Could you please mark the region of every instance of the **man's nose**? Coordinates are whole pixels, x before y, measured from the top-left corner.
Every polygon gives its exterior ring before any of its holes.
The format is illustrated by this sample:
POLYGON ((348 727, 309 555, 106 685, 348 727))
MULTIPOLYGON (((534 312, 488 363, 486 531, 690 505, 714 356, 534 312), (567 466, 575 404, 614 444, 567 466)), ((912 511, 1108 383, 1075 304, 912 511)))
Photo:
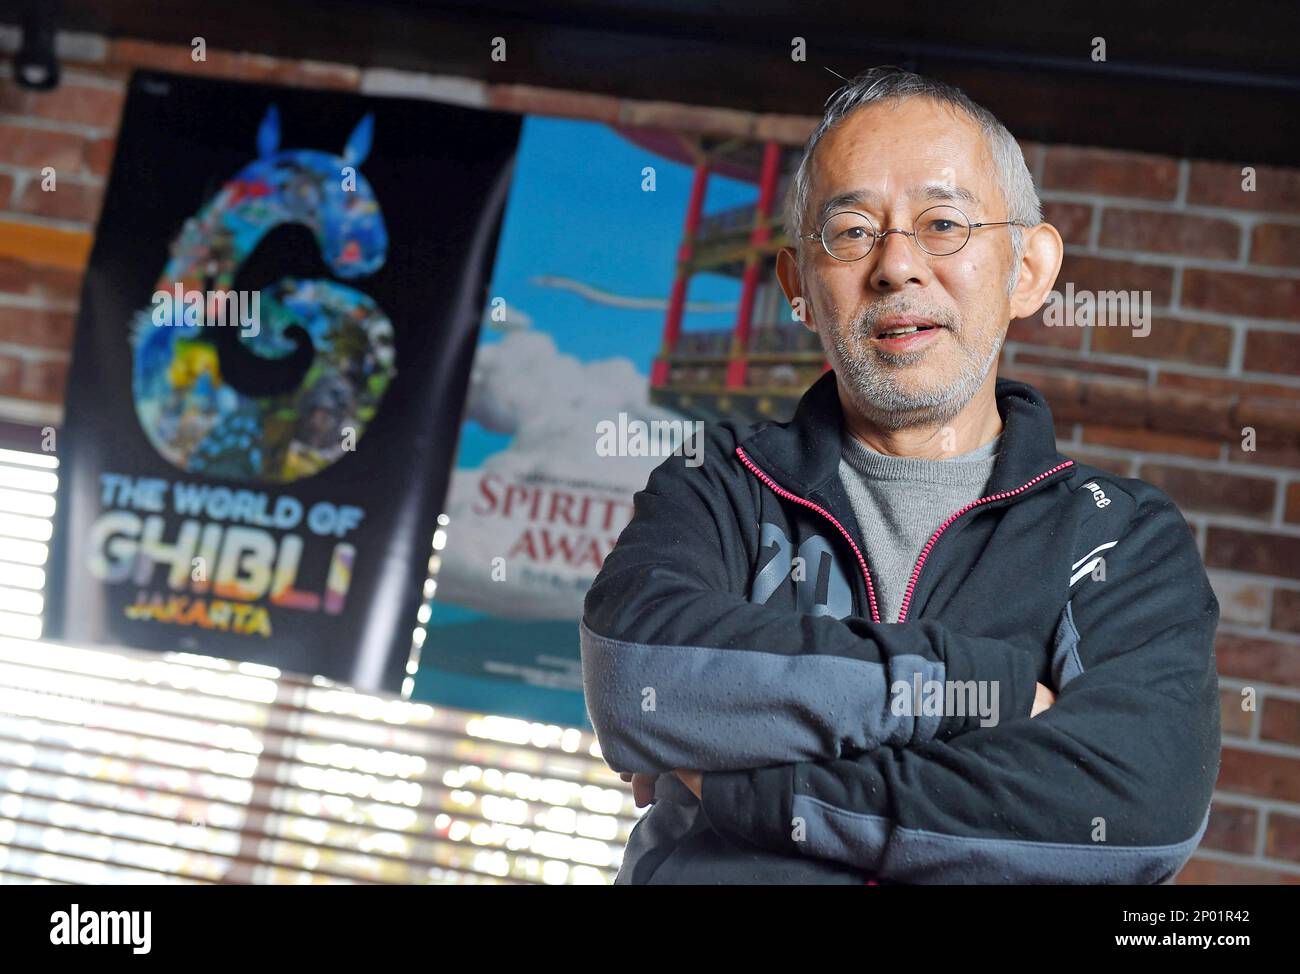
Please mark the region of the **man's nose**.
POLYGON ((924 284, 929 271, 923 257, 907 234, 900 232, 886 232, 876 241, 871 280, 872 286, 878 290, 889 290, 898 288, 910 282, 924 284))

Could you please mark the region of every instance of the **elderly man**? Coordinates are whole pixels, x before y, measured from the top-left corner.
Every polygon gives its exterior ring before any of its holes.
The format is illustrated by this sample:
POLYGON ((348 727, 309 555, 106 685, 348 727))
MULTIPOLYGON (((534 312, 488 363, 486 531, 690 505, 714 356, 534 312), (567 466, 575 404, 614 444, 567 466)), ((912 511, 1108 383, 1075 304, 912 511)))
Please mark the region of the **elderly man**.
POLYGON ((807 147, 788 199, 786 247, 776 266, 785 295, 819 337, 832 368, 804 394, 791 421, 707 425, 702 466, 669 457, 635 496, 634 515, 589 591, 580 628, 588 709, 606 759, 652 807, 632 829, 618 883, 1157 883, 1174 876, 1203 835, 1219 760, 1219 705, 1212 641, 1220 612, 1186 521, 1162 490, 1061 456, 1047 402, 1031 385, 997 378, 995 365, 1010 319, 1033 315, 1044 303, 1062 262, 1061 235, 1046 222, 1017 142, 991 114, 951 87, 896 69, 873 69, 838 91, 807 147))

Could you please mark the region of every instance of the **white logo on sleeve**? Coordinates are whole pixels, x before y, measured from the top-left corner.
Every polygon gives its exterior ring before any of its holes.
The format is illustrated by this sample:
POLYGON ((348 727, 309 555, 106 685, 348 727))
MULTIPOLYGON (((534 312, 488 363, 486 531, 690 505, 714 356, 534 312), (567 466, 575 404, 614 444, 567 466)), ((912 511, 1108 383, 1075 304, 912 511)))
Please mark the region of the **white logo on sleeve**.
POLYGON ((1092 492, 1097 508, 1103 508, 1107 506, 1112 502, 1106 496, 1104 492, 1094 480, 1085 484, 1084 487, 1092 492))
POLYGON ((1070 579, 1069 586, 1071 587, 1079 580, 1092 572, 1103 559, 1099 553, 1116 545, 1119 541, 1115 540, 1099 545, 1072 565, 1073 574, 1070 579))

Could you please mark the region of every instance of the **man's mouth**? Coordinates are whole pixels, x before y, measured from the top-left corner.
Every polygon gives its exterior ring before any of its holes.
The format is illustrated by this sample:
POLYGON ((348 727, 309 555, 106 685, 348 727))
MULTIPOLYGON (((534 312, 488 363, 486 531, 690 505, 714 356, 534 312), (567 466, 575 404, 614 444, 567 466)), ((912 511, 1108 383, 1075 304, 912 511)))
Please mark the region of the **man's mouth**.
POLYGON ((872 337, 878 339, 892 339, 914 334, 918 332, 933 330, 942 327, 934 322, 914 315, 896 315, 888 315, 878 322, 873 331, 872 337))
POLYGON ((882 338, 891 338, 914 333, 918 331, 923 331, 930 330, 939 326, 927 324, 922 324, 889 329, 879 332, 875 337, 882 338))

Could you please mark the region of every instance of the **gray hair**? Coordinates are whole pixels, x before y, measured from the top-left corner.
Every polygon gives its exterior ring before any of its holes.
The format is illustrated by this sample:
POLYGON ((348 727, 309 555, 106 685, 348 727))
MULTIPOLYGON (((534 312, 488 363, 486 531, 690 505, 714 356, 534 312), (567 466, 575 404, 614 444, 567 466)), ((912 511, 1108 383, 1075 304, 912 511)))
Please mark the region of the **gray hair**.
MULTIPOLYGON (((1005 126, 989 111, 973 101, 958 88, 894 66, 881 66, 864 71, 828 97, 823 118, 809 139, 786 197, 784 220, 785 233, 802 259, 804 248, 799 236, 807 209, 812 156, 817 145, 824 135, 857 109, 876 102, 926 97, 964 113, 977 124, 989 147, 1008 212, 1005 218, 1034 226, 1042 222, 1041 204, 1018 142, 1005 126)), ((1010 226, 1014 263, 1008 291, 1013 287, 1024 245, 1023 231, 1020 227, 1010 226)))

